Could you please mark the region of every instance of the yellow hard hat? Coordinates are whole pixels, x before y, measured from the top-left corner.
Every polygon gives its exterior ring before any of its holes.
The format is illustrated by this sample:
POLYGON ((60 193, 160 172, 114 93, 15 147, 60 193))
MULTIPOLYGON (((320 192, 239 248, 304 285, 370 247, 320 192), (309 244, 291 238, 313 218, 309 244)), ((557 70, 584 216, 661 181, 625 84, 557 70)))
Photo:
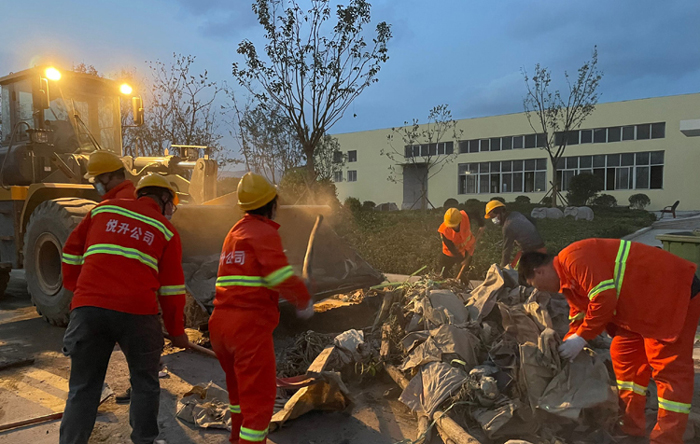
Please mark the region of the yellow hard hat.
POLYGON ((254 210, 260 208, 272 201, 277 195, 277 191, 276 187, 269 183, 263 176, 249 172, 240 179, 237 187, 238 205, 243 211, 254 210))
POLYGON ((458 226, 462 221, 462 217, 461 213, 458 209, 454 208, 449 208, 446 212, 444 216, 444 224, 450 228, 454 228, 458 226))
POLYGON ((505 204, 502 202, 498 200, 491 200, 486 204, 485 213, 485 218, 489 219, 493 217, 489 214, 495 209, 501 207, 505 208, 505 204))
POLYGON ((117 171, 124 168, 124 165, 120 158, 115 154, 109 151, 103 150, 99 150, 92 153, 89 158, 87 166, 87 174, 83 177, 88 178, 92 178, 103 174, 117 171))
POLYGON ((164 188, 170 191, 173 197, 173 204, 176 205, 179 203, 179 199, 176 190, 168 180, 162 175, 153 173, 145 176, 141 178, 136 186, 137 194, 140 189, 148 187, 155 187, 164 188))

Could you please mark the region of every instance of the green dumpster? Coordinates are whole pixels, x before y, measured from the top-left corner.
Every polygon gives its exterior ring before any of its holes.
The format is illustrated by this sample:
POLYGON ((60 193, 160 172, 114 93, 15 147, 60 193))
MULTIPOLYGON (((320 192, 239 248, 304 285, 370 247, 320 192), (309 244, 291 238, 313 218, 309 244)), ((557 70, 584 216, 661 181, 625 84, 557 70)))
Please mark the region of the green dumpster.
POLYGON ((663 243, 663 249, 692 262, 699 266, 698 271, 696 271, 696 275, 700 278, 700 235, 697 235, 690 231, 678 232, 663 234, 655 237, 663 243))

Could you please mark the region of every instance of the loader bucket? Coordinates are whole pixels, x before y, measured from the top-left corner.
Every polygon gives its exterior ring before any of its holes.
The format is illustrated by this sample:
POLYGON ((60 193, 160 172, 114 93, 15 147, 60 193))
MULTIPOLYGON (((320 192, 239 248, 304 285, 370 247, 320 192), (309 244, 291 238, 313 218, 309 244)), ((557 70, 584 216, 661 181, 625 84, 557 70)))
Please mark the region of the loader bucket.
MULTIPOLYGON (((188 291, 199 304, 211 313, 215 291, 215 284, 221 250, 226 235, 243 214, 239 208, 223 200, 216 200, 203 205, 180 205, 172 220, 180 235, 183 248, 183 267, 188 291)), ((311 266, 314 285, 314 300, 320 300, 329 296, 375 285, 383 282, 383 276, 365 261, 324 222, 317 233, 311 266)), ((318 214, 329 215, 329 206, 280 205, 276 220, 281 226, 279 232, 289 261, 297 275, 301 275, 308 239, 318 214)))

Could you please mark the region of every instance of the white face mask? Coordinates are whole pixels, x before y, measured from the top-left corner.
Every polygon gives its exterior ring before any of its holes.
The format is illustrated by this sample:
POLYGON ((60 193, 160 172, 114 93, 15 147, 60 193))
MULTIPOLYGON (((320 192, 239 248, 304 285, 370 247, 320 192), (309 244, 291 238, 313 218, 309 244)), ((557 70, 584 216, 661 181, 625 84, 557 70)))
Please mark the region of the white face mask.
POLYGON ((97 182, 93 184, 97 192, 100 196, 102 196, 107 193, 106 186, 101 182, 97 182))
POLYGON ((172 214, 165 214, 164 216, 167 220, 171 220, 172 216, 172 214))
POLYGON ((497 225, 501 224, 500 223, 500 218, 498 217, 493 217, 492 220, 493 223, 497 225))

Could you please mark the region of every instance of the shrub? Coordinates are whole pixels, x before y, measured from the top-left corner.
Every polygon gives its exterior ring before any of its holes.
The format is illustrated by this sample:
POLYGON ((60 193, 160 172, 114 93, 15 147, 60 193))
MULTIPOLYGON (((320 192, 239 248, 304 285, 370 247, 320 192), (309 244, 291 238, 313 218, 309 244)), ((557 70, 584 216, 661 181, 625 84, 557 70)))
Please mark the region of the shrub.
POLYGON ((501 202, 505 204, 506 203, 505 199, 499 196, 497 196, 490 199, 491 200, 496 200, 501 202))
POLYGON ((448 198, 444 203, 443 205, 443 209, 456 208, 458 208, 459 203, 456 199, 452 198, 448 198))
POLYGON ((572 178, 569 184, 569 190, 566 196, 569 205, 578 206, 587 205, 590 201, 596 197, 599 192, 603 190, 604 186, 603 180, 599 177, 589 173, 577 174, 572 178))
POLYGON ((642 193, 638 193, 631 196, 629 198, 630 207, 634 209, 638 209, 642 210, 651 203, 650 199, 647 195, 642 193))
POLYGON ((368 211, 372 211, 375 209, 376 205, 374 202, 370 201, 364 201, 362 204, 362 210, 368 211))
POLYGON ((520 195, 522 196, 517 196, 515 199, 515 203, 522 204, 530 204, 531 202, 530 198, 527 196, 526 196, 520 195))
POLYGON ((350 197, 346 198, 343 205, 347 209, 354 213, 360 212, 362 209, 362 205, 359 199, 353 197, 350 197))
POLYGON ((547 206, 551 206, 552 202, 552 197, 550 196, 546 196, 542 198, 540 202, 541 204, 547 206))
POLYGON ((470 206, 478 205, 482 205, 484 203, 480 201, 480 200, 472 198, 469 198, 465 203, 465 205, 470 206))
POLYGON ((610 195, 606 194, 602 194, 594 199, 593 198, 592 205, 596 206, 605 207, 613 207, 617 206, 617 202, 616 198, 610 195))

